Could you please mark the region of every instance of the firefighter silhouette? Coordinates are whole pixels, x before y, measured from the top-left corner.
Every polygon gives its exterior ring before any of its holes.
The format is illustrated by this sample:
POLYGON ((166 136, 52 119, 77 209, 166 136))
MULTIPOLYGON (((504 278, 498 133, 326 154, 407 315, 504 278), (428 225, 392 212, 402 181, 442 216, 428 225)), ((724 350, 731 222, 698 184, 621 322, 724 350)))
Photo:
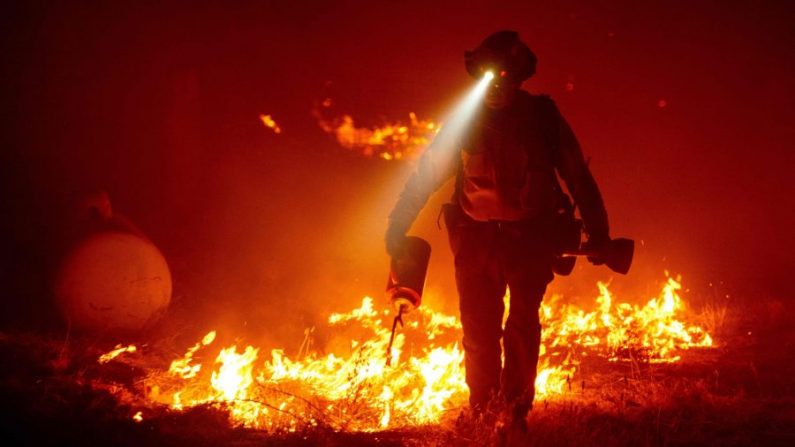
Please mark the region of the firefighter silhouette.
MULTIPOLYGON (((572 130, 549 96, 531 94, 521 89, 521 83, 535 74, 537 58, 514 31, 500 31, 486 38, 476 49, 465 53, 465 67, 474 78, 481 78, 489 70, 495 76, 466 130, 454 138, 455 147, 442 147, 444 129, 423 154, 390 215, 386 239, 387 252, 395 258, 406 243, 406 233, 432 193, 450 178, 455 177, 455 193, 443 210, 454 259, 465 354, 466 379, 470 392, 470 407, 475 413, 484 411, 490 402, 504 402, 515 420, 523 420, 532 405, 541 334, 538 311, 548 283, 552 281, 561 212, 573 205, 557 180, 560 176, 579 209, 588 239, 586 246, 596 250, 610 241, 607 216, 601 195, 572 130), (505 287, 510 288, 510 311, 503 328, 505 287), (504 346, 504 365, 501 359, 501 338, 504 346)), ((595 263, 601 263, 599 258, 588 258, 595 263)))

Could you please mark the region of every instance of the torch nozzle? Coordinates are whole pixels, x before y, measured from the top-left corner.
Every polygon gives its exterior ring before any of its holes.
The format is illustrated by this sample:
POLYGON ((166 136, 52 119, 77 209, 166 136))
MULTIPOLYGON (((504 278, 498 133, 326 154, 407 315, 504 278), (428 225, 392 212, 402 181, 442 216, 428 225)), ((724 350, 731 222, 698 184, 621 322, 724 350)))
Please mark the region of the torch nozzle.
POLYGON ((387 347, 386 358, 386 366, 391 366, 392 360, 392 348, 398 324, 399 323, 401 327, 404 325, 402 318, 403 313, 404 313, 408 310, 406 305, 400 305, 398 309, 397 313, 393 321, 389 342, 387 347))

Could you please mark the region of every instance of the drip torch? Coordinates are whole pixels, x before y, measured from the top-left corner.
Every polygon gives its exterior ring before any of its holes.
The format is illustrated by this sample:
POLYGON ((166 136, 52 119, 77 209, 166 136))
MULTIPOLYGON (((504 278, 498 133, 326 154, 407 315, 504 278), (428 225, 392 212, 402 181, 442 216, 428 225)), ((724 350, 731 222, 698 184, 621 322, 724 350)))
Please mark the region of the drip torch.
POLYGON ((396 313, 392 326, 391 333, 386 354, 386 364, 390 367, 392 359, 392 348, 398 324, 402 327, 403 323, 402 315, 419 307, 425 282, 431 251, 431 247, 429 243, 421 238, 409 236, 405 241, 403 248, 400 253, 392 257, 390 265, 390 271, 386 288, 388 297, 396 313))

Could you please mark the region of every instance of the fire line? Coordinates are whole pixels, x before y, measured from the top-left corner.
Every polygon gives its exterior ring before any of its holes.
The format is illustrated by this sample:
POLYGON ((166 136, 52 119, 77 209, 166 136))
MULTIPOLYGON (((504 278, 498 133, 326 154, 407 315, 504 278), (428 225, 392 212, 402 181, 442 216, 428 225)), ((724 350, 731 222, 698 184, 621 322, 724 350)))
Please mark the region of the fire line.
MULTIPOLYGON (((363 298, 361 306, 346 313, 335 313, 328 317, 329 330, 351 340, 346 352, 310 353, 302 357, 290 357, 282 349, 273 349, 268 357, 254 346, 215 347, 216 334, 213 330, 191 347, 166 370, 152 369, 142 385, 148 404, 178 411, 201 405, 210 405, 227 409, 231 424, 260 429, 294 431, 301 427, 321 425, 354 431, 371 431, 412 425, 437 423, 451 411, 463 405, 467 392, 464 376, 463 351, 459 345, 461 326, 457 318, 422 306, 407 316, 403 330, 395 336, 392 352, 394 367, 386 367, 386 347, 389 340, 392 309, 378 310, 372 298, 363 298)), ((618 301, 604 283, 597 283, 599 294, 590 310, 563 303, 560 295, 546 297, 540 310, 543 332, 536 387, 538 400, 552 399, 570 392, 572 379, 578 377, 581 360, 587 356, 618 362, 674 363, 679 361, 683 350, 714 347, 713 339, 703 328, 688 321, 692 318, 680 296, 681 284, 678 279, 667 278, 658 296, 641 305, 618 301)), ((126 350, 113 361, 142 355, 140 351, 126 350)))

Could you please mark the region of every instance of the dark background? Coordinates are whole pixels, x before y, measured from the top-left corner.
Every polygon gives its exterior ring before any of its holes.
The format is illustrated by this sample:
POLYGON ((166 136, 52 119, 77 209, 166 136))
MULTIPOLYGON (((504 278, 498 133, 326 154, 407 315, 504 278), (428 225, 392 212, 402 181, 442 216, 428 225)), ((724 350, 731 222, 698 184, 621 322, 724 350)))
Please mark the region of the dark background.
MULTIPOLYGON (((627 278, 580 263, 576 275, 556 281, 551 289, 575 296, 595 296, 594 281, 611 279, 622 299, 640 301, 656 294, 667 270, 682 276, 694 299, 707 295, 733 301, 793 299, 793 157, 795 15, 787 2, 674 1, 440 2, 276 2, 207 3, 111 2, 89 3, 20 2, 2 6, 2 274, 3 327, 57 327, 46 291, 70 204, 79 193, 101 187, 109 193, 115 209, 132 220, 158 244, 171 264, 175 285, 173 314, 198 331, 221 324, 281 342, 299 342, 302 328, 319 322, 330 311, 348 309, 367 294, 380 299, 388 265, 381 240, 387 216, 411 165, 365 158, 341 148, 318 128, 310 112, 314 101, 332 94, 339 112, 350 113, 362 126, 406 118, 409 111, 438 120, 472 84, 463 69, 462 54, 496 29, 515 28, 539 57, 538 73, 524 88, 551 94, 576 131, 606 200, 614 236, 634 237, 639 243, 636 264, 627 278), (258 113, 271 114, 284 130, 277 136, 258 121, 258 113)), ((435 244, 426 300, 451 313, 456 309, 449 251, 434 222, 445 191, 428 206, 413 230, 435 244)))

